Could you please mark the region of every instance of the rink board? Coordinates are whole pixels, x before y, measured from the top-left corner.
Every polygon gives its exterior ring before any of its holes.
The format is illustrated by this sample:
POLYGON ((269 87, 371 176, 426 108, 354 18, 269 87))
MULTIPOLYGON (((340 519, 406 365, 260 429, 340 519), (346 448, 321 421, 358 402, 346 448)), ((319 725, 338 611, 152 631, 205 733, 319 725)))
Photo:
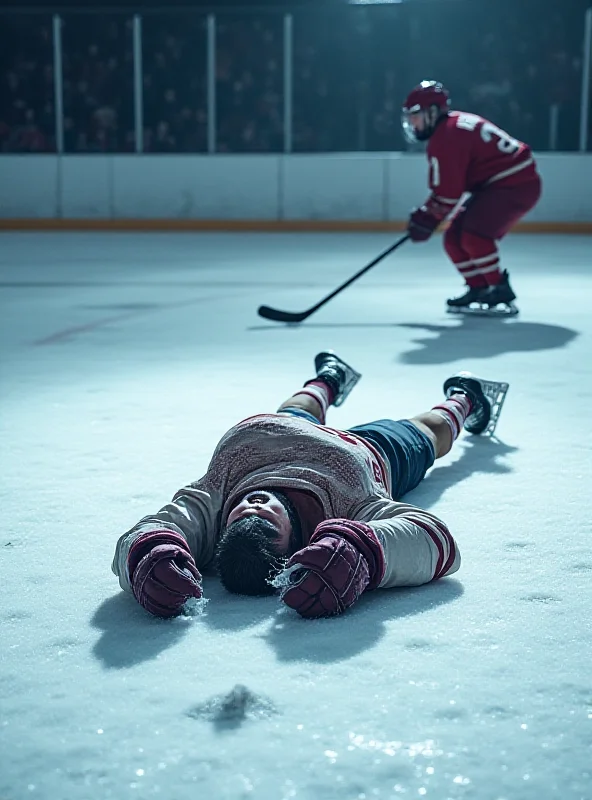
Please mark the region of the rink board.
MULTIPOLYGON (((0 156, 0 227, 7 229, 28 228, 61 229, 280 230, 396 230, 403 226, 410 209, 426 196, 426 162, 422 154, 378 153, 374 154, 270 155, 158 155, 0 156)), ((517 229, 556 232, 592 232, 592 154, 538 154, 537 159, 544 186, 541 201, 517 229)))

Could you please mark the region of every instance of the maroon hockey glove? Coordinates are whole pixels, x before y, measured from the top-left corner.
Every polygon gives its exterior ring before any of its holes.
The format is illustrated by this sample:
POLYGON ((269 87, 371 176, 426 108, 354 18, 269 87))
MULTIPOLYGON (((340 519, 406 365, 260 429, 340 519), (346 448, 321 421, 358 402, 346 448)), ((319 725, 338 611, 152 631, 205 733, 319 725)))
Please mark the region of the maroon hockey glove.
POLYGON ((128 556, 128 572, 133 593, 140 604, 153 615, 161 617, 171 617, 179 614, 185 602, 191 597, 200 599, 202 595, 201 576, 184 538, 171 531, 164 530, 149 533, 141 536, 134 542, 128 556))
POLYGON ((320 524, 311 537, 309 545, 292 555, 278 581, 281 588, 281 600, 304 617, 315 618, 340 614, 357 601, 364 591, 376 588, 382 579, 385 567, 383 549, 374 531, 364 523, 343 519, 331 519, 320 524))
POLYGON ((413 242, 419 242, 428 240, 440 223, 440 219, 435 217, 424 205, 411 213, 408 225, 408 233, 413 242))

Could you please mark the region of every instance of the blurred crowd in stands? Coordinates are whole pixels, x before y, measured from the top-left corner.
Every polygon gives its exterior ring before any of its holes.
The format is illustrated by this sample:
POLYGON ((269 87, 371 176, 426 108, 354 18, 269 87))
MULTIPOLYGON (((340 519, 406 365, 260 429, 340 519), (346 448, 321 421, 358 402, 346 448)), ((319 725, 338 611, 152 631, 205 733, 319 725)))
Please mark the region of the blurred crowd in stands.
MULTIPOLYGON (((293 149, 300 152, 405 150, 400 126, 400 106, 408 90, 423 77, 441 80, 450 88, 454 107, 482 114, 537 149, 576 150, 578 145, 584 23, 582 13, 533 13, 528 4, 515 4, 510 15, 504 3, 483 5, 470 0, 452 3, 404 4, 299 12, 293 14, 292 105, 293 149)), ((64 150, 69 153, 131 152, 135 150, 133 21, 125 14, 66 13, 61 17, 64 150)), ((284 18, 278 13, 222 13, 216 16, 216 151, 221 152, 282 152, 284 145, 284 18)), ((207 40, 206 20, 201 14, 147 12, 142 18, 143 147, 146 152, 205 152, 208 144, 207 40)), ((56 150, 53 22, 49 15, 0 14, 0 152, 44 153, 56 150)))

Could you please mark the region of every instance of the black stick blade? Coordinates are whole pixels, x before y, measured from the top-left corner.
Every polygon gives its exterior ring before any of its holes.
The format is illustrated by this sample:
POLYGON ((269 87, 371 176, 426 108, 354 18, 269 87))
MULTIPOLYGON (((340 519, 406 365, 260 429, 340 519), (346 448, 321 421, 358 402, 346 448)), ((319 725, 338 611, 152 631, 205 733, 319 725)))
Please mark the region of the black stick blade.
POLYGON ((278 322, 293 323, 300 323, 310 315, 308 311, 297 313, 288 312, 272 308, 265 305, 261 305, 258 310, 258 314, 262 317, 266 319, 278 322))
POLYGON ((302 312, 287 312, 272 308, 264 305, 259 307, 258 314, 262 317, 269 320, 291 324, 298 324, 306 319, 326 304, 337 295, 377 264, 379 263, 409 239, 409 235, 406 234, 384 251, 372 261, 364 267, 320 301, 310 308, 302 312))

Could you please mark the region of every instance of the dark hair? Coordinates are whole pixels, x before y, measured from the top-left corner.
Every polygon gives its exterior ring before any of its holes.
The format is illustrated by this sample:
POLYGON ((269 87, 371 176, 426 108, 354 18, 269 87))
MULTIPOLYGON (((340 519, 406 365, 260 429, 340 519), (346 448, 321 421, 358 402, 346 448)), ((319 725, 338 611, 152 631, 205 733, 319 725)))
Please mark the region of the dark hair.
POLYGON ((254 596, 273 595, 276 590, 269 582, 272 574, 280 569, 283 556, 277 550, 278 531, 270 522, 253 515, 238 520, 224 529, 218 547, 216 557, 216 567, 222 583, 227 590, 233 593, 254 596))
MULTIPOLYGON (((216 567, 223 586, 232 593, 254 596, 264 596, 276 593, 276 588, 271 585, 270 580, 281 568, 287 556, 278 549, 279 534, 277 529, 268 521, 253 515, 238 520, 225 528, 222 533, 216 552, 216 567)), ((280 492, 272 491, 273 495, 282 503, 288 515, 292 528, 289 545, 289 553, 295 552, 300 546, 301 538, 301 527, 299 518, 291 502, 280 492)))

